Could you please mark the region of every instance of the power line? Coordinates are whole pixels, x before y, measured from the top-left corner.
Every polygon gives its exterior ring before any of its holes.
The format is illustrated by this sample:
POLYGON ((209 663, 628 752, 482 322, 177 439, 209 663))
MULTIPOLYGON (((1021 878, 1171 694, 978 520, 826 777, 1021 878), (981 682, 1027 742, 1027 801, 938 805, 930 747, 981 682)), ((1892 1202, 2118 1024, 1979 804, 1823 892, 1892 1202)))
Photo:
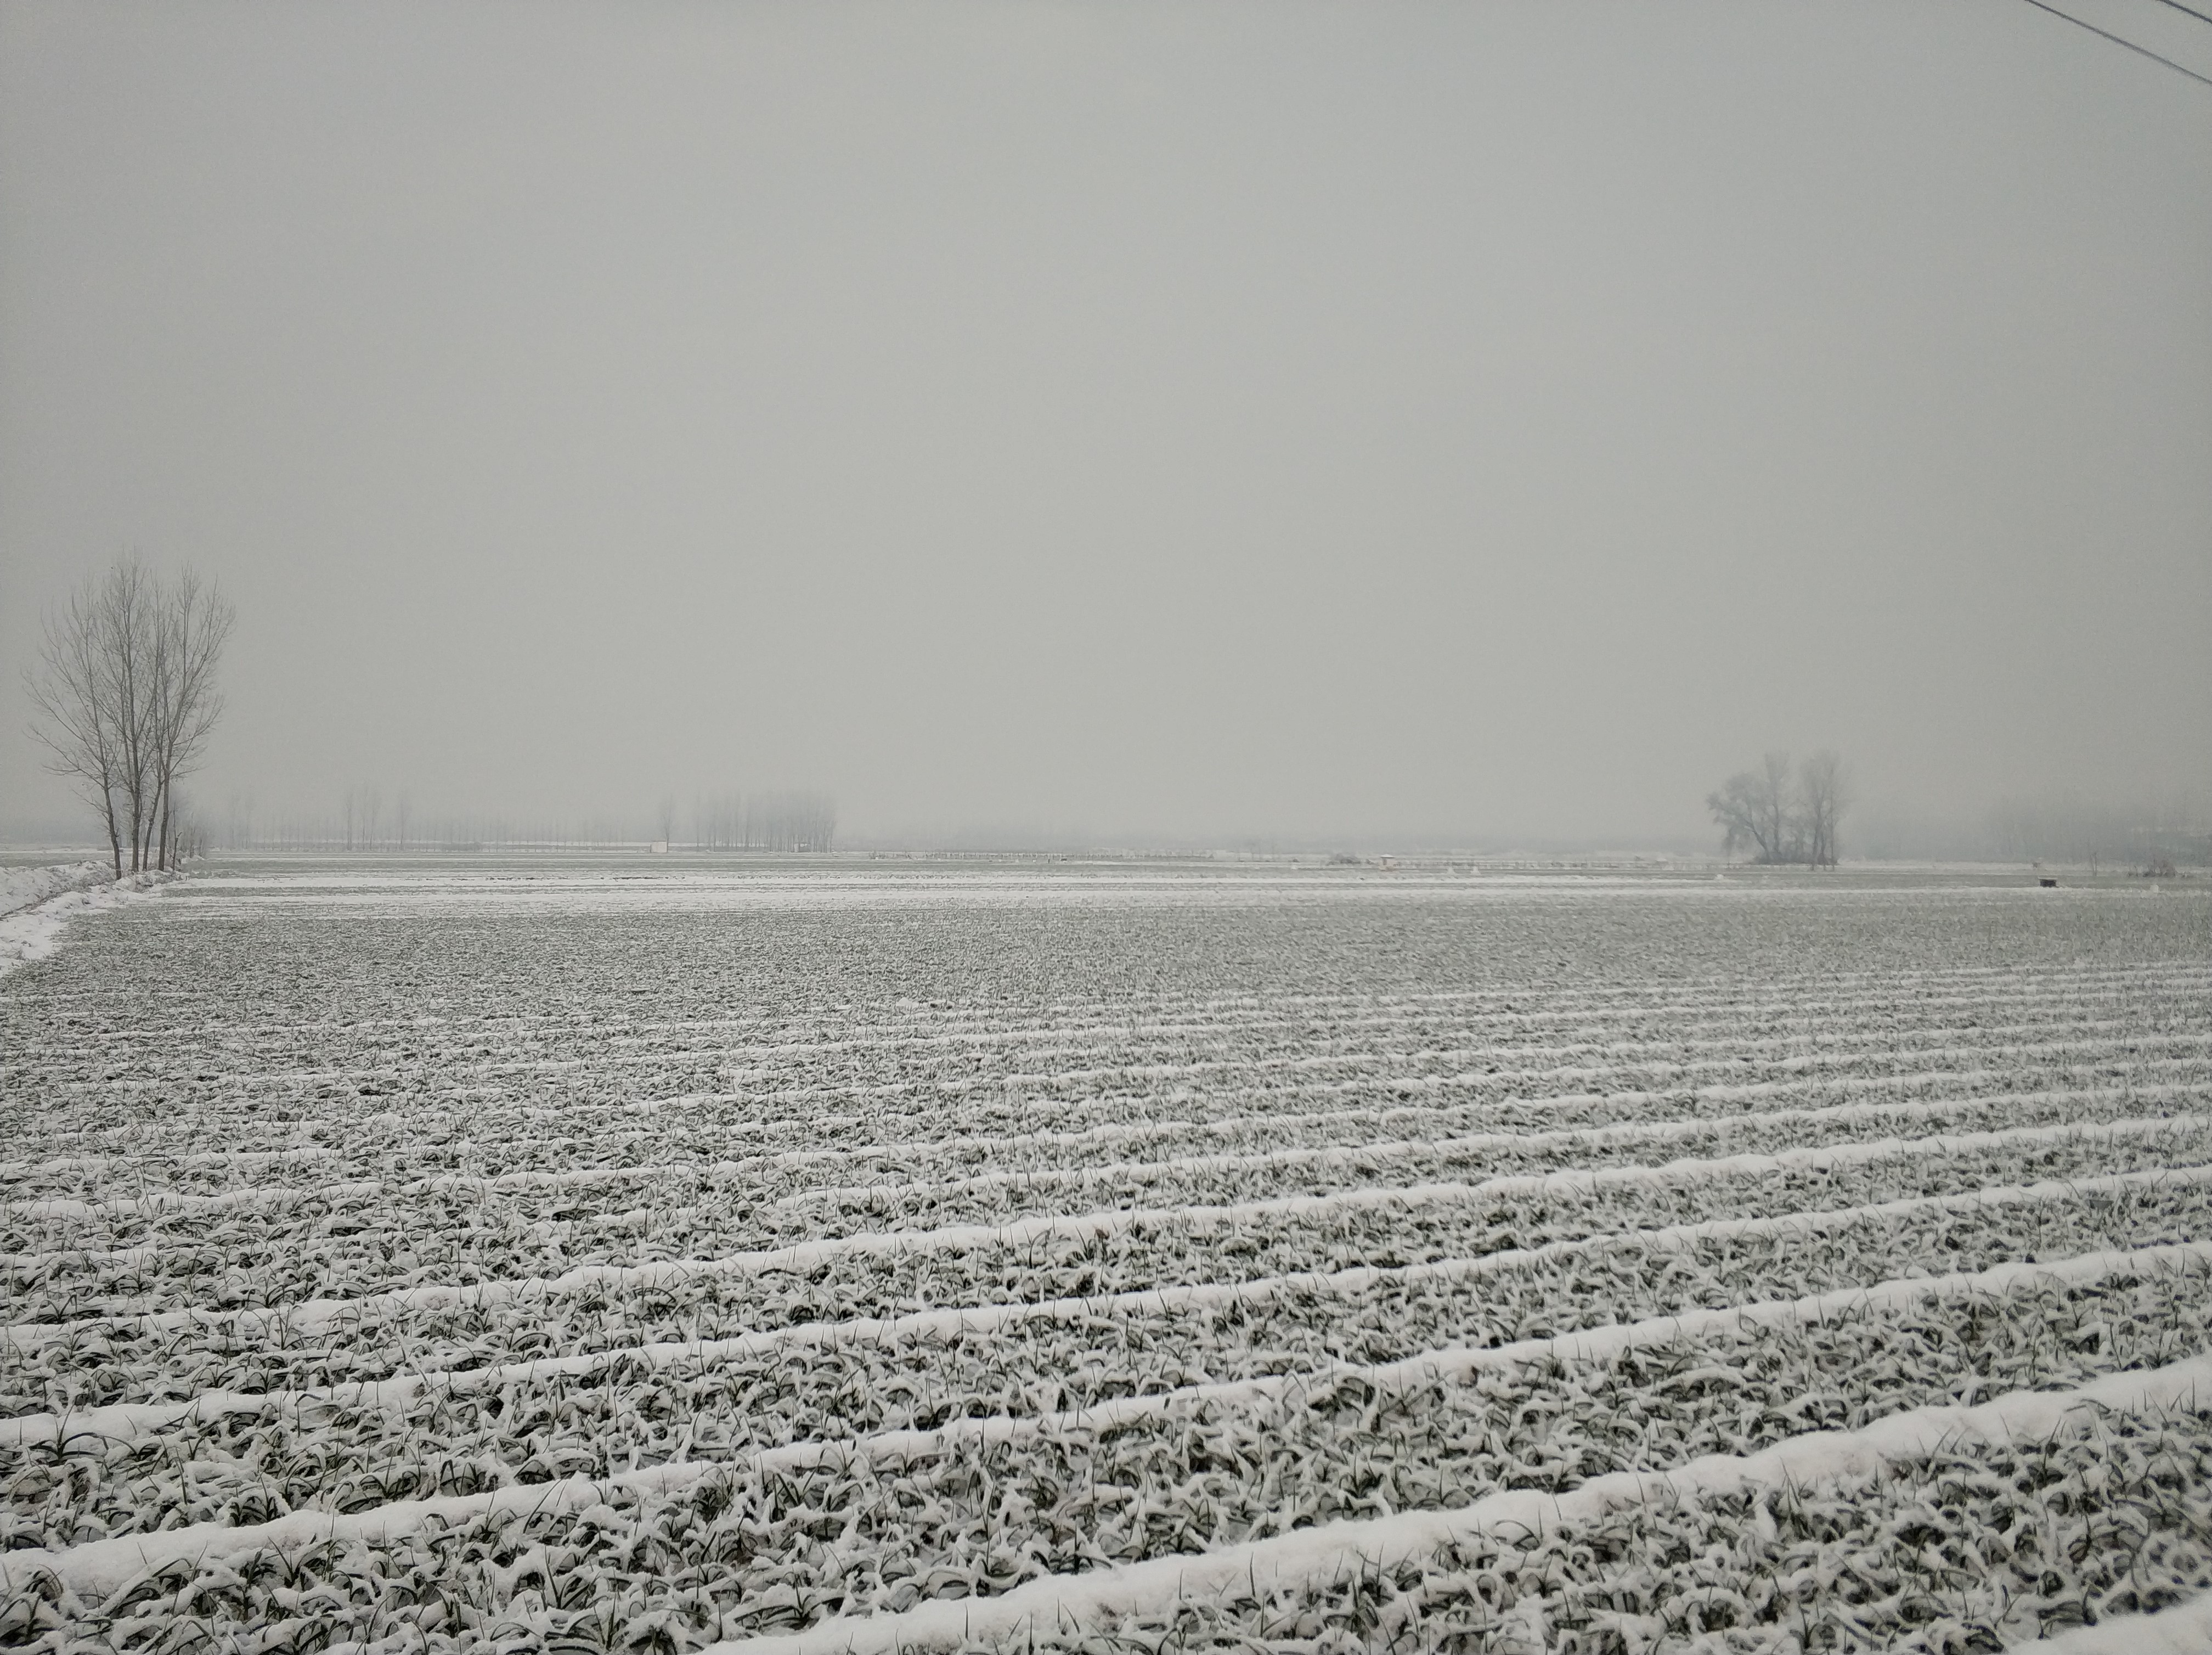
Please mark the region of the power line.
POLYGON ((2199 11, 2182 3, 2180 0, 2158 0, 2158 3, 2204 22, 2212 23, 2212 15, 2199 11))
POLYGON ((2057 9, 2042 0, 2027 0, 2027 3, 2075 25, 2138 54, 2163 64, 2207 86, 2212 86, 2212 77, 2194 71, 2148 49, 2057 9))

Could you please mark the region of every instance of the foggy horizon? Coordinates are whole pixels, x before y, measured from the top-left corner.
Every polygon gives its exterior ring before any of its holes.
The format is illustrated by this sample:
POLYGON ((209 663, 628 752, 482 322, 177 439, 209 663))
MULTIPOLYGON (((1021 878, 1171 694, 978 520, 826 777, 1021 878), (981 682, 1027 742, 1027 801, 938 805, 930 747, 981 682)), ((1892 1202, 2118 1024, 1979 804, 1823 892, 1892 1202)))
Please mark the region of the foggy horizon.
MULTIPOLYGON (((188 790, 203 818, 331 818, 354 788, 438 818, 650 823, 663 800, 789 790, 830 796, 843 843, 1717 846, 1706 794, 1769 749, 1839 751, 1856 780, 1845 850, 1964 841, 2003 800, 2212 803, 2212 90, 2022 5, 1343 9, 1219 3, 1193 7, 540 8, 8 7, 0 37, 0 835, 87 818, 24 732, 41 611, 125 551, 216 578, 239 612, 222 678, 228 709, 188 790)), ((2212 30, 2140 0, 2099 0, 2081 13, 2212 74, 2212 30)))

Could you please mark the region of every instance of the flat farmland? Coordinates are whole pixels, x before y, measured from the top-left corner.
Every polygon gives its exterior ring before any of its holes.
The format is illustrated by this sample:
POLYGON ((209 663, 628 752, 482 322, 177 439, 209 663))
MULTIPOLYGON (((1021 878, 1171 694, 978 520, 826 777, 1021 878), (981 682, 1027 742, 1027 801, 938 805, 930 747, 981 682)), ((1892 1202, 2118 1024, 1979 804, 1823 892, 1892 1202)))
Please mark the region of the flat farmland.
POLYGON ((59 946, 0 979, 1 1643, 51 1650, 1435 1650, 1594 1654, 2212 1646, 2212 898, 2197 880, 2051 891, 1940 876, 1510 875, 1194 863, 708 862, 642 858, 227 862, 72 919, 59 946))

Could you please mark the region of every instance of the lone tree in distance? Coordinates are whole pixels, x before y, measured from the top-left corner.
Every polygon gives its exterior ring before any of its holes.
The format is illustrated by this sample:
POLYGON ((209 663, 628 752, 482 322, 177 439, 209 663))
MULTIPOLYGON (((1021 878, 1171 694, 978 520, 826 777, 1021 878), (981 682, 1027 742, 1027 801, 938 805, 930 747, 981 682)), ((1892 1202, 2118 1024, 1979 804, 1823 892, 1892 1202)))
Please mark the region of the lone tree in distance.
POLYGON ((38 664, 24 676, 34 712, 30 732, 48 751, 47 769, 72 780, 101 818, 117 878, 123 876, 126 843, 131 871, 172 866, 176 852, 176 783, 196 767, 223 705, 216 675, 235 611, 214 585, 185 570, 166 582, 126 556, 101 575, 88 578, 59 607, 47 611, 38 664))

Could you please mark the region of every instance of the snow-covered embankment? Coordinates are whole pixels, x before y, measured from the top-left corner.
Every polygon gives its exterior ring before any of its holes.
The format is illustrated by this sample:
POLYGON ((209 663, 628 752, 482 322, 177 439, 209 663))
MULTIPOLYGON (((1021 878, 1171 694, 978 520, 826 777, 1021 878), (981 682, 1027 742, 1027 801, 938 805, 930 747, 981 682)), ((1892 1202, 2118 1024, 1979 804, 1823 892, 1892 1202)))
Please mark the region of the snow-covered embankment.
POLYGON ((105 866, 94 861, 78 863, 0 870, 0 977, 53 952, 69 920, 84 912, 114 907, 137 897, 167 874, 139 874, 112 881, 105 866))

